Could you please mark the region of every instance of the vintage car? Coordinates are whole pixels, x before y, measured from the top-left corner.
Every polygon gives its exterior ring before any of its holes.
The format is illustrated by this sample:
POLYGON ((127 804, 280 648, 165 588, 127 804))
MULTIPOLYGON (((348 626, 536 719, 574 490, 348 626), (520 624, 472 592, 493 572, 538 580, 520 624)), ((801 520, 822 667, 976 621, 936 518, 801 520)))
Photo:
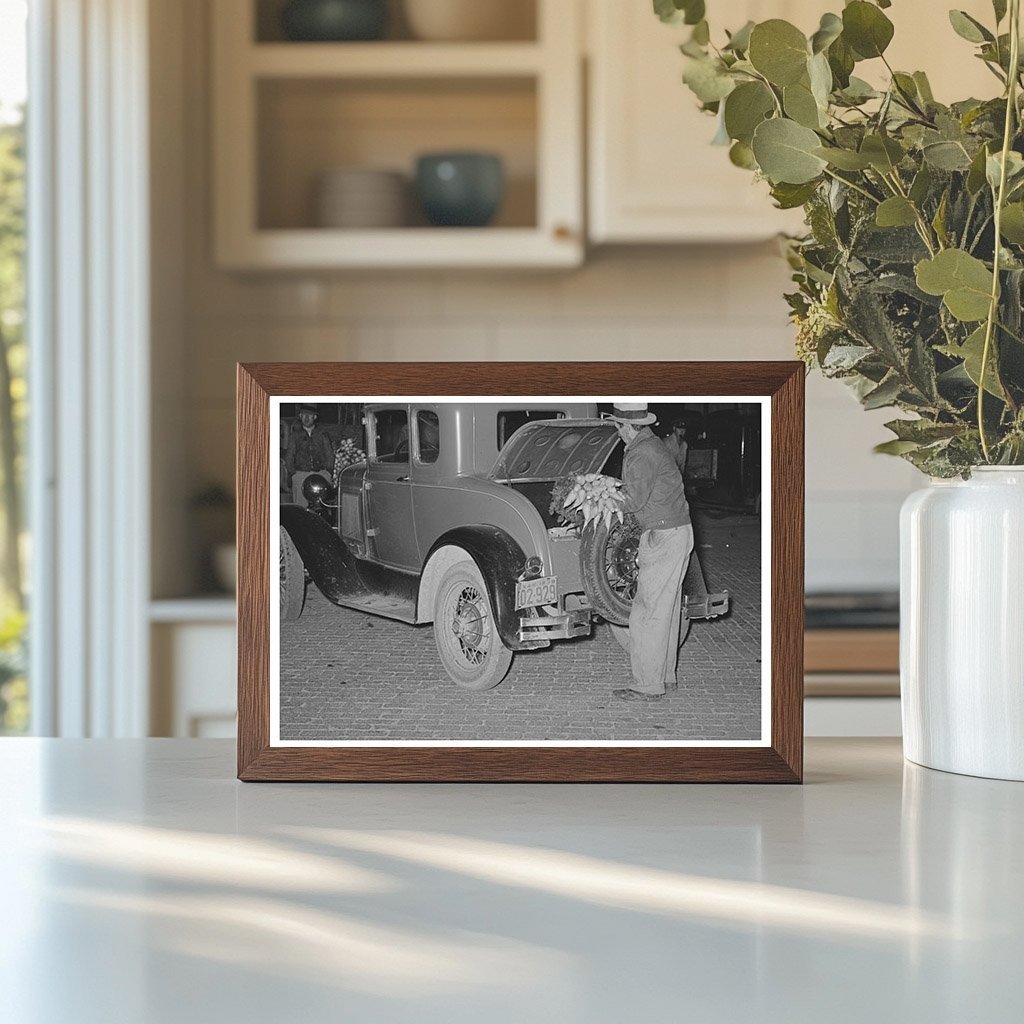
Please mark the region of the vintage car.
MULTIPOLYGON (((515 651, 547 647, 554 641, 587 637, 598 619, 625 626, 636 585, 638 530, 631 521, 578 528, 562 524, 550 510, 553 485, 566 475, 599 472, 620 442, 614 422, 598 418, 596 405, 415 402, 366 406, 367 460, 342 469, 336 486, 319 474, 306 479, 303 492, 310 505, 285 504, 280 507, 280 613, 283 620, 297 619, 303 609, 308 578, 333 604, 415 624, 433 623, 436 646, 445 669, 457 686, 482 691, 498 684, 507 674, 515 651)), ((728 593, 708 594, 696 550, 684 581, 682 640, 692 619, 718 617, 728 610, 728 593)))

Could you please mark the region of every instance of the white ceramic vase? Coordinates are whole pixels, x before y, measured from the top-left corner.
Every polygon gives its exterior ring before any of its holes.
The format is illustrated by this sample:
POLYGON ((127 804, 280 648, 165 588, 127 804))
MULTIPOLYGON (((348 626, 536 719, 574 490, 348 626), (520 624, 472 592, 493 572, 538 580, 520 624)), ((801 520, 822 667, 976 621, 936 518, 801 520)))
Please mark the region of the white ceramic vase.
POLYGON ((1024 781, 1024 467, 977 467, 970 480, 938 481, 908 497, 901 512, 901 607, 900 650, 904 753, 909 760, 927 767, 963 774, 1024 781))

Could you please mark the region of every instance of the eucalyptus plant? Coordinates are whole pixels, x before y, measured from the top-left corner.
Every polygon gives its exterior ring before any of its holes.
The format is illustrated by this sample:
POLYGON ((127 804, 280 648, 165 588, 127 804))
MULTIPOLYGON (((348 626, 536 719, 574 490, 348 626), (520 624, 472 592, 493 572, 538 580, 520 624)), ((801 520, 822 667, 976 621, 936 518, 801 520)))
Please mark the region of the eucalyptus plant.
POLYGON ((967 476, 976 464, 1024 464, 1024 133, 1021 126, 1020 0, 993 0, 992 22, 987 25, 960 11, 949 11, 951 26, 992 73, 998 94, 985 99, 969 98, 947 105, 936 100, 924 72, 894 70, 885 56, 895 31, 886 13, 892 0, 851 0, 839 14, 825 13, 811 36, 783 19, 750 22, 713 43, 703 0, 654 0, 655 13, 665 22, 691 25, 683 79, 707 112, 718 118, 717 142, 728 145, 731 161, 767 180, 779 208, 803 207, 808 232, 786 242, 797 291, 787 296, 797 331, 797 350, 808 366, 850 385, 866 409, 893 407, 911 415, 886 424, 896 437, 877 450, 905 458, 930 476, 967 476), (884 65, 887 88, 875 89, 855 73, 868 60, 884 65))

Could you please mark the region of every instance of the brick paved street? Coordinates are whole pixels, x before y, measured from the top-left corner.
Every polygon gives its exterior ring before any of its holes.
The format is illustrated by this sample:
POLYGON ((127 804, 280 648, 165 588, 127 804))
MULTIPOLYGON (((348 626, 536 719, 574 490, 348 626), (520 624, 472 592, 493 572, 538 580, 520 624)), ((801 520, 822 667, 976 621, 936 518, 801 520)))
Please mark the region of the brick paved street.
POLYGON ((679 656, 679 690, 656 703, 623 703, 610 696, 611 688, 630 684, 629 661, 604 624, 588 638, 516 655, 507 678, 496 688, 482 693, 460 690, 449 680, 438 659, 431 626, 413 626, 333 606, 311 585, 303 617, 281 626, 281 740, 615 740, 740 740, 760 737, 760 524, 756 518, 699 516, 695 524, 697 544, 711 590, 728 589, 732 596, 732 613, 724 619, 695 623, 679 656))

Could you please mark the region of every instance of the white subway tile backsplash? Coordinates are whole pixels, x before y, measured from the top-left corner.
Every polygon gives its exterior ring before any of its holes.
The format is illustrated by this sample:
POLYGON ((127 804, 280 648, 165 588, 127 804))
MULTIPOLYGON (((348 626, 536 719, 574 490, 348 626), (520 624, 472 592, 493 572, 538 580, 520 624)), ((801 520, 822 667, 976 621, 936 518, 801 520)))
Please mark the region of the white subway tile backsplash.
POLYGON ((461 324, 440 322, 424 325, 403 321, 369 323, 355 328, 352 358, 361 361, 485 361, 494 359, 494 328, 488 323, 461 324))
POLYGON ((670 316, 688 320, 699 319, 715 321, 729 314, 723 309, 725 293, 723 267, 720 262, 705 260, 697 250, 683 255, 668 252, 647 252, 616 258, 602 255, 580 269, 559 278, 563 314, 567 316, 599 316, 619 320, 670 316))
POLYGON ((327 287, 327 316, 336 320, 408 319, 414 321, 439 318, 443 312, 442 293, 444 280, 442 275, 411 272, 407 274, 357 274, 341 279, 331 280, 327 287))
POLYGON ((270 278, 265 275, 251 276, 204 272, 203 268, 193 266, 188 270, 189 317, 198 320, 204 319, 256 321, 265 319, 315 321, 325 314, 327 286, 318 279, 294 278, 270 278))
POLYGON ((442 279, 438 293, 441 301, 443 317, 454 320, 472 318, 504 323, 521 320, 556 319, 562 311, 560 287, 561 275, 556 273, 533 273, 527 274, 511 271, 503 275, 448 272, 442 279))

